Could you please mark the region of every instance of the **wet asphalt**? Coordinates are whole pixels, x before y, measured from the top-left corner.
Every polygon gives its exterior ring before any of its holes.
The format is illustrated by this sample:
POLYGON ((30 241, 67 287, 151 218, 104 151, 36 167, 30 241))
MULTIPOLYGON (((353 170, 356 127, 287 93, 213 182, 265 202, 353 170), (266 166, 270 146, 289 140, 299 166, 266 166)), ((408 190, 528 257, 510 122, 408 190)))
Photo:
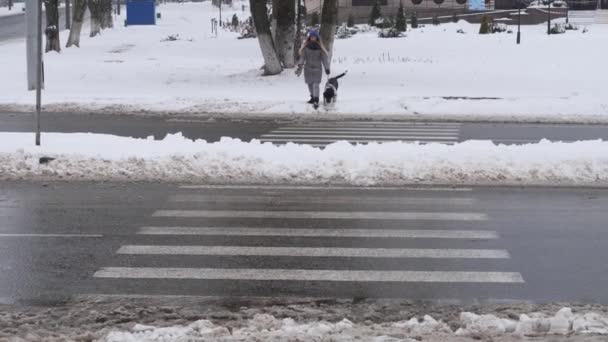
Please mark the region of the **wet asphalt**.
POLYGON ((72 183, 0 182, 0 303, 51 304, 85 295, 192 296, 252 297, 393 298, 495 302, 512 301, 608 303, 608 254, 605 249, 608 244, 608 191, 599 189, 504 188, 479 187, 457 191, 450 189, 413 189, 253 188, 249 187, 185 189, 176 184, 144 183, 72 183), (478 282, 418 282, 221 279, 174 279, 159 277, 152 279, 100 278, 96 272, 118 267, 131 269, 148 268, 220 269, 283 270, 328 270, 335 274, 349 270, 368 272, 389 271, 476 272, 518 273, 524 282, 504 283, 478 282), (120 248, 129 245, 160 246, 307 247, 386 249, 487 249, 507 251, 509 257, 498 259, 360 257, 333 257, 241 255, 139 255, 117 254, 120 248), (265 228, 429 230, 453 231, 468 230, 495 232, 498 238, 480 239, 350 237, 225 235, 140 235, 141 229, 148 227, 203 227, 256 229, 265 228), (358 214, 372 212, 476 213, 486 216, 485 220, 374 219, 354 217, 358 214), (285 218, 238 218, 238 213, 273 212, 343 212, 352 214, 353 218, 285 218), (223 217, 155 217, 157 210, 229 210, 223 217), (73 234, 52 237, 47 234, 73 234))

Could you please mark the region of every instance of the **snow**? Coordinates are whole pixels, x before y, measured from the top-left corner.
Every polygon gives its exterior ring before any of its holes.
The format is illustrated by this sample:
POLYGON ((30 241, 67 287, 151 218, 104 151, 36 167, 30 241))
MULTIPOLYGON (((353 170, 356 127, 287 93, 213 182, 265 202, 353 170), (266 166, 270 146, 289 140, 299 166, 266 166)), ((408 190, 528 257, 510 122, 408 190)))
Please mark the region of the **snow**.
POLYGON ((23 13, 23 8, 25 7, 25 3, 14 3, 13 7, 10 11, 7 6, 1 7, 0 8, 0 17, 9 16, 18 14, 23 13))
MULTIPOLYGON (((238 34, 221 30, 217 37, 211 33, 210 20, 218 11, 207 2, 197 3, 172 3, 158 6, 162 16, 157 26, 122 26, 123 16, 115 20, 117 27, 95 38, 88 38, 88 28, 84 28, 80 48, 71 48, 45 55, 46 86, 42 99, 46 110, 96 111, 105 113, 168 114, 178 112, 197 114, 284 116, 382 117, 387 116, 422 119, 439 119, 578 122, 608 122, 608 99, 605 95, 606 80, 604 40, 608 39, 608 25, 593 25, 586 34, 579 31, 553 36, 546 36, 546 25, 522 27, 522 45, 515 45, 515 34, 478 35, 479 25, 460 22, 409 30, 401 39, 379 39, 375 31, 360 33, 351 38, 336 40, 332 70, 334 74, 349 70, 349 76, 341 80, 339 102, 333 110, 316 112, 304 103, 308 96, 304 82, 289 70, 278 76, 261 78, 259 70, 263 63, 256 39, 237 39, 238 34), (178 41, 162 41, 169 36, 180 34, 178 41), (457 34, 460 28, 467 34, 457 34)), ((0 108, 20 110, 31 109, 34 102, 34 93, 26 91, 25 45, 22 40, 0 44, 1 63, 0 108)), ((224 8, 223 18, 229 18, 235 13, 245 20, 250 14, 242 11, 240 1, 232 9, 224 8)), ((68 32, 62 32, 61 41, 66 42, 68 32)))
POLYGON ((179 326, 159 327, 135 325, 130 331, 111 331, 101 339, 106 342, 175 341, 193 341, 197 340, 212 341, 340 341, 364 340, 369 341, 406 341, 427 340, 434 337, 438 340, 452 339, 456 336, 487 340, 497 337, 508 335, 516 337, 551 335, 580 335, 589 334, 604 335, 608 334, 608 317, 595 312, 573 314, 571 309, 563 308, 551 317, 541 313, 522 314, 517 321, 501 318, 494 315, 478 315, 467 311, 460 314, 460 327, 454 332, 445 323, 438 321, 427 315, 421 320, 415 317, 408 321, 389 323, 379 323, 357 324, 345 319, 335 323, 325 321, 297 322, 290 318, 279 319, 267 314, 257 314, 251 319, 245 322, 243 326, 231 330, 206 320, 200 320, 187 325, 179 326))
POLYGON ((336 183, 362 185, 429 183, 460 184, 485 184, 592 185, 608 185, 608 143, 600 140, 569 143, 543 141, 537 144, 517 145, 496 145, 489 141, 469 141, 453 145, 394 142, 381 144, 353 145, 346 142, 334 143, 323 149, 293 144, 279 146, 254 140, 249 143, 227 137, 216 143, 208 143, 202 140, 191 141, 178 134, 168 136, 163 140, 137 139, 107 135, 75 133, 47 133, 42 135, 42 147, 35 147, 32 133, 0 133, 0 179, 132 180, 156 180, 192 182, 251 183, 336 183), (47 164, 39 164, 39 157, 57 158, 47 164))

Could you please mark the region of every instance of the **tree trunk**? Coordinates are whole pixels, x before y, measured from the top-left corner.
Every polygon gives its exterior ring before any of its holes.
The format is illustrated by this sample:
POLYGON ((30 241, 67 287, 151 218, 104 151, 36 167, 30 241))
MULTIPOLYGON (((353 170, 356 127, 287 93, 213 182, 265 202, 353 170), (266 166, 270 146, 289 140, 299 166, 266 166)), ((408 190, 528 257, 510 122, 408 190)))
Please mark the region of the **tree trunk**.
POLYGON ((74 0, 72 17, 73 17, 70 33, 66 47, 70 47, 74 45, 74 46, 79 47, 81 30, 83 25, 84 15, 86 11, 86 0, 74 0))
POLYGON ((338 17, 338 0, 325 0, 323 3, 321 21, 321 27, 320 32, 321 40, 328 52, 329 56, 328 55, 329 63, 331 64, 333 53, 333 45, 336 32, 337 21, 338 17))
POLYGON ((99 0, 88 0, 88 4, 90 15, 90 37, 94 37, 100 34, 101 30, 101 14, 102 12, 100 7, 102 2, 99 0))
POLYGON ((101 0, 101 12, 102 10, 101 19, 101 29, 113 28, 112 4, 112 0, 101 0))
POLYGON ((45 0, 44 3, 45 4, 46 22, 47 24, 45 29, 46 41, 46 45, 45 52, 53 51, 60 52, 61 50, 60 42, 59 37, 59 17, 58 0, 45 0))
POLYGON ((292 68, 295 66, 294 53, 294 47, 296 31, 295 22, 295 0, 273 0, 273 8, 276 8, 276 18, 277 22, 275 42, 278 56, 282 63, 284 68, 292 68))
POLYGON ((13 0, 8 0, 8 10, 11 11, 13 6, 13 0))
POLYGON ((264 75, 275 75, 280 74, 283 70, 279 59, 276 52, 270 29, 270 25, 268 16, 266 0, 249 0, 253 19, 257 34, 260 47, 264 60, 264 75))

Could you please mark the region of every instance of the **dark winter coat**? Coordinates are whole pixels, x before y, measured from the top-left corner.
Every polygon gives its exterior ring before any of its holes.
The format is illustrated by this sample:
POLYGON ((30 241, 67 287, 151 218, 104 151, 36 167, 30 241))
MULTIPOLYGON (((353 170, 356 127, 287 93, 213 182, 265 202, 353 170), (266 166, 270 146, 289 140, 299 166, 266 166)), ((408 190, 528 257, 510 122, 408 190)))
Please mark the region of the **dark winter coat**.
POLYGON ((298 63, 300 65, 304 65, 304 77, 306 83, 321 83, 322 79, 322 74, 323 68, 327 71, 329 71, 329 63, 327 55, 321 47, 314 49, 307 45, 302 51, 300 59, 298 63))

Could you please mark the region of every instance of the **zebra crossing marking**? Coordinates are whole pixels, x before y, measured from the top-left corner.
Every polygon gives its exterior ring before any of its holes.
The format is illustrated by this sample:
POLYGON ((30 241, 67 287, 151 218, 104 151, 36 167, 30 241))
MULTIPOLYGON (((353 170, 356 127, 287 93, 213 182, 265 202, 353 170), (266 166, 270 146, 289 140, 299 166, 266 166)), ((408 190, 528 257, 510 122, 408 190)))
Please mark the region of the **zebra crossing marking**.
POLYGON ((521 283, 525 282, 520 273, 514 272, 469 272, 447 271, 385 271, 363 270, 316 270, 294 269, 257 269, 253 268, 235 269, 213 268, 160 268, 138 267, 105 267, 95 273, 93 277, 98 278, 143 279, 182 279, 205 280, 248 280, 271 281, 311 281, 334 282, 401 282, 405 283, 414 282, 437 283, 521 283))
POLYGON ((436 249, 362 248, 324 247, 265 247, 243 246, 195 246, 191 245, 183 246, 139 245, 125 245, 118 250, 117 254, 140 255, 187 255, 210 256, 274 256, 297 257, 337 257, 360 258, 418 258, 441 259, 509 259, 510 255, 506 250, 484 249, 436 249))
POLYGON ((317 211, 267 211, 245 210, 158 210, 151 216, 156 217, 191 218, 250 218, 271 219, 275 218, 280 219, 342 219, 361 220, 365 219, 376 220, 420 220, 443 221, 483 221, 487 220, 487 215, 479 213, 443 212, 359 212, 317 211))
POLYGON ((498 239, 498 234, 494 231, 464 230, 413 230, 391 229, 325 229, 303 228, 263 228, 241 227, 142 227, 138 233, 140 235, 191 235, 240 236, 280 236, 303 237, 355 237, 378 238, 409 238, 420 239, 424 238, 433 239, 498 239))

